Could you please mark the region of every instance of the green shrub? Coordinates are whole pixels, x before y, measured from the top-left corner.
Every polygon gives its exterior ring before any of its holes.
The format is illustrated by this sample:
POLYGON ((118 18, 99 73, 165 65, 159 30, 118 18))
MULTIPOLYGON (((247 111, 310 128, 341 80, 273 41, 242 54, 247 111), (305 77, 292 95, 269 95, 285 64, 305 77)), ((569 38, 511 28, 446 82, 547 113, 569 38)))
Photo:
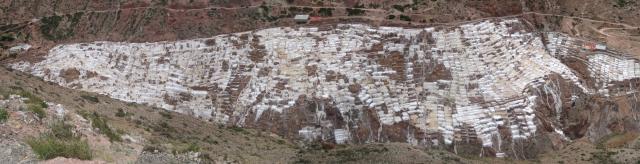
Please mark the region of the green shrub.
POLYGON ((0 41, 14 41, 16 39, 14 35, 9 33, 5 33, 5 34, 0 35, 0 41))
POLYGON ((319 15, 322 16, 332 16, 332 13, 334 9, 332 8, 320 8, 318 12, 319 15))
POLYGON ((46 113, 44 109, 41 105, 35 104, 29 104, 28 106, 28 110, 34 113, 38 118, 42 119, 46 117, 46 113))
POLYGON ((159 113, 162 117, 167 119, 171 119, 173 118, 170 112, 166 111, 160 109, 159 113))
POLYGON ((303 10, 304 13, 309 13, 313 11, 313 8, 308 7, 304 7, 303 10))
POLYGON ((92 127, 99 130, 99 133, 103 134, 108 137, 111 142, 117 141, 118 142, 122 141, 121 135, 117 132, 109 127, 108 122, 105 118, 102 118, 99 114, 94 112, 93 114, 87 113, 89 112, 82 110, 80 110, 76 112, 84 118, 90 120, 91 122, 92 127))
POLYGON ((395 19, 396 16, 394 15, 389 15, 388 14, 387 19, 395 19))
POLYGON ((92 127, 95 128, 99 129, 99 132, 107 136, 111 142, 117 141, 118 142, 122 141, 120 134, 119 134, 114 130, 109 127, 107 120, 103 118, 96 113, 94 113, 90 118, 92 123, 92 127))
POLYGON ((364 15, 365 11, 357 8, 347 8, 346 10, 348 14, 348 16, 357 16, 364 15))
POLYGON ((56 28, 57 30, 58 26, 62 20, 62 17, 60 16, 55 15, 53 16, 47 17, 43 17, 41 20, 42 25, 41 23, 40 31, 46 39, 53 40, 54 40, 58 37, 60 37, 59 34, 56 33, 56 28))
POLYGON ((5 88, 0 88, 0 96, 1 96, 0 100, 8 99, 9 97, 12 93, 9 89, 5 88))
POLYGON ((235 132, 243 132, 244 134, 245 131, 246 130, 241 127, 235 126, 229 128, 235 132))
POLYGON ((119 108, 117 112, 115 114, 116 117, 124 117, 128 114, 123 110, 125 109, 119 108))
POLYGON ((47 108, 48 106, 42 99, 36 96, 29 92, 22 90, 21 91, 17 93, 19 95, 24 98, 25 98, 29 99, 25 101, 25 103, 30 104, 37 104, 43 107, 43 108, 47 108))
POLYGON ((185 146, 179 147, 175 149, 174 150, 174 154, 181 154, 191 152, 199 152, 201 148, 200 147, 197 143, 193 142, 191 143, 190 143, 185 146))
POLYGON ((95 96, 85 95, 80 96, 84 99, 94 103, 98 103, 100 102, 98 98, 95 96))
POLYGON ((21 90, 21 91, 17 93, 19 95, 24 98, 25 98, 29 99, 23 102, 28 105, 28 110, 34 113, 35 113, 38 118, 42 119, 46 117, 46 113, 44 109, 49 107, 48 106, 41 98, 40 98, 27 91, 21 90))
POLYGON ((400 15, 399 19, 405 21, 412 21, 410 17, 405 15, 400 15))
POLYGON ((0 108, 0 122, 6 122, 4 121, 8 120, 9 116, 8 112, 3 108, 0 108))
POLYGON ((40 31, 44 38, 50 40, 59 40, 66 39, 70 37, 74 36, 74 29, 79 22, 82 17, 84 13, 83 12, 79 12, 72 15, 71 14, 63 15, 55 15, 41 18, 40 31))
POLYGON ((86 140, 64 140, 58 139, 50 135, 44 135, 37 138, 29 139, 27 142, 31 147, 33 151, 37 154, 39 158, 44 159, 52 159, 56 157, 75 158, 84 160, 88 160, 92 158, 92 154, 88 144, 86 140))
POLYGON ((392 7, 397 10, 401 12, 404 12, 404 9, 409 6, 395 5, 393 5, 392 7))
POLYGON ((72 130, 73 126, 66 124, 61 121, 57 122, 53 123, 55 124, 50 125, 51 133, 54 137, 64 139, 68 139, 76 137, 73 133, 72 130))
POLYGON ((627 0, 617 0, 616 2, 616 6, 619 7, 624 7, 628 4, 627 0))
POLYGON ((159 0, 158 5, 165 6, 163 5, 167 5, 168 1, 169 0, 159 0))
POLYGON ((65 124, 62 122, 58 122, 51 125, 51 132, 41 134, 39 137, 27 139, 26 143, 28 144, 39 158, 44 159, 52 159, 57 157, 74 158, 85 160, 90 160, 92 157, 92 153, 89 145, 86 140, 82 140, 79 136, 72 134, 72 126, 65 124))

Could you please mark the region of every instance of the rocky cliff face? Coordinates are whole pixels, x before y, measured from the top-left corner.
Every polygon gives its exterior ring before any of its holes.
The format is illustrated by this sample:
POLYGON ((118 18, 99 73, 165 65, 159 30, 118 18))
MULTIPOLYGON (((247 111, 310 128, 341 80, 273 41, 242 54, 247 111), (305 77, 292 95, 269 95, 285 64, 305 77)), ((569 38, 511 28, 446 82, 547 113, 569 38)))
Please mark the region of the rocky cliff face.
POLYGON ((422 28, 378 27, 356 24, 344 24, 329 28, 294 28, 282 27, 222 35, 209 38, 153 43, 97 42, 58 45, 49 51, 42 61, 36 63, 22 62, 10 64, 13 68, 30 73, 66 87, 104 94, 116 99, 146 104, 228 125, 265 129, 290 138, 340 143, 399 142, 439 147, 444 146, 456 152, 481 154, 493 156, 530 157, 548 149, 560 147, 566 141, 587 136, 594 141, 612 133, 637 130, 635 98, 640 74, 640 65, 637 60, 625 57, 614 51, 588 47, 593 43, 557 33, 541 33, 530 27, 519 18, 470 23, 452 27, 422 28))

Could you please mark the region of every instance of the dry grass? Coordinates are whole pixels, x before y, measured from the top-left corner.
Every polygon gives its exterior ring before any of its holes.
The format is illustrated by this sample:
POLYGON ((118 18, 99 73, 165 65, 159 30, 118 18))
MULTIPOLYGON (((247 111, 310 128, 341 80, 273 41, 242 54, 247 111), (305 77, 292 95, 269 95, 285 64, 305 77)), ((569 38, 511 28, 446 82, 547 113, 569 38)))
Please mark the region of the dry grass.
POLYGON ((614 135, 609 138, 604 143, 604 145, 608 148, 618 148, 622 147, 635 140, 639 135, 638 133, 632 132, 626 132, 628 133, 614 135))
POLYGON ((38 137, 27 139, 27 143, 38 156, 39 158, 44 159, 52 159, 57 157, 74 158, 85 160, 92 159, 92 152, 87 141, 82 139, 78 136, 72 133, 72 129, 73 127, 62 122, 57 122, 51 125, 51 131, 46 133, 42 134, 38 137))
MULTIPOLYGON (((115 100, 102 95, 95 96, 101 103, 96 103, 81 96, 86 95, 95 95, 84 92, 65 88, 42 81, 42 79, 18 72, 9 71, 0 67, 0 73, 7 76, 0 76, 0 90, 12 87, 20 87, 36 96, 45 100, 63 104, 68 113, 85 113, 86 119, 91 121, 94 127, 102 130, 109 126, 111 132, 123 131, 132 136, 139 136, 144 138, 139 144, 150 150, 157 149, 161 151, 180 153, 191 151, 199 151, 205 163, 220 159, 242 163, 254 163, 258 162, 277 163, 288 163, 295 156, 296 148, 293 144, 271 133, 248 129, 234 128, 228 128, 214 123, 173 112, 166 112, 161 109, 130 103, 115 100), (93 121, 94 112, 102 121, 93 121)), ((92 157, 97 160, 112 161, 114 160, 105 158, 117 156, 124 159, 122 152, 114 152, 110 149, 98 147, 92 157)), ((127 144, 125 141, 111 144, 127 144)), ((129 156, 137 156, 137 154, 123 154, 129 156)), ((46 143, 45 137, 40 143, 46 143)), ((100 133, 106 134, 101 130, 100 133)), ((59 144, 54 142, 50 144, 59 144)))
POLYGON ((118 142, 122 141, 121 135, 109 126, 108 122, 105 118, 101 117, 98 113, 94 112, 93 114, 89 114, 83 111, 79 111, 78 113, 86 119, 87 119, 91 120, 91 124, 94 129, 98 129, 98 131, 108 137, 111 142, 118 142))
POLYGON ((0 123, 5 122, 7 119, 8 121, 9 116, 8 112, 3 108, 0 107, 0 123))

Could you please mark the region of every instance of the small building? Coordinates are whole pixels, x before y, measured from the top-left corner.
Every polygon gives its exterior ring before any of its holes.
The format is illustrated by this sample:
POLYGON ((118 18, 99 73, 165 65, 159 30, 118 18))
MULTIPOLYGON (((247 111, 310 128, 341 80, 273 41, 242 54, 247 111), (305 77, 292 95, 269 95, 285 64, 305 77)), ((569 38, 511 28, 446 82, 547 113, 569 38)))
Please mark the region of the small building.
POLYGON ((310 15, 297 15, 294 17, 294 21, 297 23, 306 23, 308 22, 310 17, 308 16, 310 15))
POLYGON ((605 51, 606 49, 606 45, 602 44, 597 44, 595 47, 596 51, 597 50, 605 51))
POLYGON ((22 43, 10 48, 9 51, 10 54, 15 54, 27 51, 31 48, 31 45, 22 43))
POLYGON ((595 51, 595 43, 585 43, 584 45, 584 49, 590 50, 591 51, 595 51))

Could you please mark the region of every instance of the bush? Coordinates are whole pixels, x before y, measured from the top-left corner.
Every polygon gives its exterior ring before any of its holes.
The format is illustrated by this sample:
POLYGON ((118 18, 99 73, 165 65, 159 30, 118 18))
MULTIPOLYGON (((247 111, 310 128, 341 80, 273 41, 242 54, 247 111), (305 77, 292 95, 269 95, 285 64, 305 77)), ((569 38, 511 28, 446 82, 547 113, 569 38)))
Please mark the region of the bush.
POLYGON ((8 120, 9 116, 8 112, 3 108, 0 108, 0 122, 6 122, 4 121, 8 120))
POLYGON ((48 106, 42 99, 36 96, 29 92, 22 90, 17 94, 24 98, 28 98, 28 100, 24 102, 28 104, 37 104, 43 107, 43 108, 47 108, 48 106))
POLYGON ((123 110, 125 109, 119 108, 117 112, 115 114, 116 117, 124 117, 128 114, 123 110))
POLYGON ((346 11, 348 12, 348 16, 357 16, 362 15, 366 12, 365 11, 357 8, 347 8, 346 11))
POLYGON ((29 139, 27 142, 40 159, 52 159, 56 157, 75 158, 84 160, 88 160, 92 158, 92 154, 88 144, 85 140, 64 140, 58 139, 50 135, 45 135, 38 138, 29 139))
POLYGON ((387 19, 391 19, 389 20, 394 19, 395 19, 396 16, 394 15, 389 15, 388 14, 387 19))
POLYGON ((60 15, 55 15, 41 18, 40 31, 44 38, 50 40, 59 40, 66 39, 70 37, 74 36, 74 29, 79 22, 82 17, 84 13, 82 12, 77 12, 79 13, 63 15, 59 16, 60 15), (59 25, 64 25, 62 27, 59 25))
POLYGON ((107 136, 111 142, 117 141, 118 142, 122 141, 120 134, 119 134, 114 130, 110 128, 107 122, 107 120, 101 117, 96 113, 94 113, 91 117, 92 127, 95 128, 99 129, 99 132, 107 136))
POLYGON ((94 103, 98 103, 100 102, 98 98, 95 96, 85 95, 80 96, 84 99, 94 103))
POLYGON ((73 126, 66 124, 65 124, 62 122, 55 122, 54 124, 50 125, 51 133, 54 137, 63 139, 67 139, 77 137, 73 134, 72 130, 73 126))
POLYGON ((158 110, 160 110, 159 113, 162 117, 167 119, 171 119, 173 118, 171 113, 167 111, 165 111, 161 109, 158 110))
POLYGON ((38 118, 42 119, 46 117, 46 113, 44 109, 41 105, 33 104, 29 104, 28 106, 28 110, 34 113, 38 118))
POLYGON ((617 0, 616 2, 616 6, 618 7, 622 7, 621 8, 626 6, 628 3, 626 0, 617 0))
POLYGON ((78 110, 77 113, 86 119, 91 120, 91 124, 94 129, 98 129, 99 133, 103 134, 108 137, 111 142, 117 141, 118 142, 122 141, 121 135, 117 132, 109 127, 108 122, 107 120, 103 118, 97 113, 90 114, 86 111, 82 110, 78 110))
POLYGON ((406 7, 408 6, 397 5, 393 5, 392 7, 397 10, 401 12, 404 12, 405 7, 406 7))
POLYGON ((412 21, 410 17, 405 15, 400 15, 399 19, 405 21, 412 21))
POLYGON ((320 8, 318 12, 319 15, 322 16, 332 16, 332 13, 334 9, 332 8, 320 8))
POLYGON ((28 110, 34 113, 35 113, 38 118, 42 119, 46 117, 46 113, 44 109, 44 108, 48 108, 48 105, 40 98, 34 95, 29 92, 23 90, 17 93, 17 94, 24 98, 25 98, 29 99, 24 102, 28 106, 28 110))
POLYGON ((11 34, 8 33, 0 35, 0 41, 14 41, 16 39, 15 36, 14 36, 11 34))
POLYGON ((62 122, 56 122, 51 127, 51 132, 41 134, 40 137, 27 139, 27 143, 38 156, 39 158, 44 159, 52 159, 57 157, 74 158, 85 160, 90 160, 92 156, 91 150, 86 140, 82 140, 79 136, 72 134, 72 126, 65 124, 62 122))
POLYGON ((313 11, 313 8, 308 7, 304 7, 303 9, 303 13, 309 13, 313 11))
POLYGON ((54 40, 59 37, 61 37, 60 34, 56 33, 56 30, 58 27, 63 18, 60 16, 55 15, 53 16, 47 17, 43 17, 41 20, 42 25, 41 23, 40 31, 46 39, 53 40, 54 40))
POLYGON ((183 146, 177 146, 177 148, 172 152, 175 154, 182 154, 190 152, 199 152, 201 149, 199 145, 198 147, 198 144, 194 142, 193 142, 183 146))

